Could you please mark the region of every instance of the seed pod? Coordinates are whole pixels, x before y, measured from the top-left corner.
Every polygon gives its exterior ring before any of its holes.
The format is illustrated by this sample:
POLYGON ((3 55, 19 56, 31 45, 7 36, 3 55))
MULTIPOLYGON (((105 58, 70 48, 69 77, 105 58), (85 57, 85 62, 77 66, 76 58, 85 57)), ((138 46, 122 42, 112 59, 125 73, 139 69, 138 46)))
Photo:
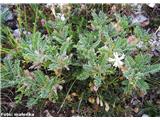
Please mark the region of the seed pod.
POLYGON ((107 102, 105 102, 105 111, 108 112, 109 110, 109 106, 107 102))
POLYGON ((93 103, 94 105, 95 101, 94 97, 89 97, 88 100, 92 105, 93 103))
POLYGON ((102 100, 100 100, 100 101, 100 105, 102 108, 103 104, 102 100))
POLYGON ((98 105, 100 104, 100 100, 98 96, 96 99, 97 106, 98 105))

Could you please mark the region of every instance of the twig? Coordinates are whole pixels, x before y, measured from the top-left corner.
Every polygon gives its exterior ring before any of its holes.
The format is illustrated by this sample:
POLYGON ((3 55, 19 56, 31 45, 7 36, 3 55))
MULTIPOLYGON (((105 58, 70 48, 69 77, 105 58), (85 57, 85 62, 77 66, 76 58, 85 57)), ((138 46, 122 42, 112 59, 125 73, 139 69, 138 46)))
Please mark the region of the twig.
POLYGON ((77 108, 78 114, 79 116, 81 102, 82 102, 83 96, 84 93, 83 92, 80 100, 80 101, 78 105, 78 110, 77 108))
POLYGON ((76 80, 72 83, 72 84, 69 89, 63 102, 60 107, 60 108, 57 113, 59 113, 60 112, 62 108, 65 103, 67 97, 71 90, 71 89, 73 86, 76 80))
POLYGON ((160 31, 160 26, 159 26, 155 33, 158 33, 156 32, 160 31))

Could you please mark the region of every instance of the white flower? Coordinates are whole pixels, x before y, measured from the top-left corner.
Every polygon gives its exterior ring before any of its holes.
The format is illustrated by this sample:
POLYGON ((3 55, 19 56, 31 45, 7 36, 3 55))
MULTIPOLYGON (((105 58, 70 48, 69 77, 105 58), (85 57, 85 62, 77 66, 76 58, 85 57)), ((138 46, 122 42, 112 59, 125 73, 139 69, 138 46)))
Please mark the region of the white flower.
POLYGON ((113 66, 117 67, 121 67, 123 64, 124 63, 120 60, 123 60, 125 56, 123 53, 121 57, 116 51, 114 54, 113 52, 113 54, 115 58, 109 58, 109 62, 114 62, 114 65, 113 66), (120 56, 120 57, 119 58, 119 56, 120 56))

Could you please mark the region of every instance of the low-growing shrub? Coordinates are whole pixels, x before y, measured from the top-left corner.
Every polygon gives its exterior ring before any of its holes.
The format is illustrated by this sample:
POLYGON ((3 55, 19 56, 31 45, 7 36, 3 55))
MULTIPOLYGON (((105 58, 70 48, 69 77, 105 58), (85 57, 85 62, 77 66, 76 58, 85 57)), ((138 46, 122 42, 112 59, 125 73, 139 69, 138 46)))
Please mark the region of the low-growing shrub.
MULTIPOLYGON (((19 38, 14 38, 15 43, 13 48, 8 48, 4 46, 5 42, 2 45, 2 50, 4 54, 10 54, 13 58, 6 58, 2 59, 1 70, 1 88, 16 87, 17 95, 15 99, 17 104, 20 103, 24 96, 28 98, 27 106, 30 107, 44 101, 48 100, 54 102, 64 99, 64 101, 61 107, 68 101, 69 94, 72 88, 66 88, 62 90, 68 83, 72 86, 76 79, 79 83, 75 91, 82 95, 81 99, 87 100, 92 104, 96 104, 101 107, 107 112, 111 109, 111 111, 116 108, 111 105, 113 101, 108 101, 112 99, 112 92, 115 91, 122 95, 126 95, 130 96, 134 92, 146 94, 150 87, 146 80, 150 78, 150 75, 160 71, 160 64, 155 64, 151 62, 153 58, 149 53, 151 49, 149 45, 150 34, 148 33, 136 24, 132 24, 131 19, 125 16, 118 14, 113 15, 112 17, 101 11, 97 14, 94 10, 92 13, 92 18, 89 22, 87 27, 82 27, 85 22, 83 17, 80 27, 76 27, 80 30, 74 30, 69 18, 62 19, 58 17, 54 21, 52 20, 45 21, 44 26, 49 32, 45 35, 37 29, 35 23, 31 32, 31 34, 23 34, 21 33, 19 38), (60 98, 62 93, 67 94, 65 98, 60 98), (18 53, 8 52, 13 50, 18 53), (141 46, 138 44, 143 43, 141 46), (111 94, 109 99, 109 94, 111 94)), ((116 99, 122 99, 121 98, 114 98, 116 99)))

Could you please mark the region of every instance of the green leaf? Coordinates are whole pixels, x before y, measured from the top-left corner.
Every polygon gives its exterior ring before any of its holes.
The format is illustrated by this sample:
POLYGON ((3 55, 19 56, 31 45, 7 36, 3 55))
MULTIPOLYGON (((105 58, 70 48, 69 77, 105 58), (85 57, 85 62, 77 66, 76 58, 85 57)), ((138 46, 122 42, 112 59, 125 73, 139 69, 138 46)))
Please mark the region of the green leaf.
POLYGON ((90 74, 86 71, 84 69, 78 76, 77 74, 77 79, 80 80, 87 80, 85 79, 89 78, 90 74))
POLYGON ((126 56, 125 61, 125 63, 127 67, 134 68, 134 67, 136 63, 132 57, 130 56, 126 56))
POLYGON ((140 68, 145 67, 143 66, 147 64, 150 63, 151 57, 152 56, 146 55, 144 55, 140 53, 141 54, 136 55, 135 59, 136 65, 136 66, 140 68))
POLYGON ((100 87, 102 83, 102 79, 98 76, 96 76, 94 82, 97 87, 100 87))
POLYGON ((45 83, 46 79, 46 78, 43 73, 43 72, 39 70, 34 72, 35 73, 35 77, 36 81, 38 84, 42 84, 45 83))
POLYGON ((143 91, 146 92, 149 88, 149 87, 148 83, 143 80, 138 80, 137 83, 138 88, 143 91))
POLYGON ((20 67, 20 61, 18 60, 17 59, 14 63, 13 61, 8 59, 4 59, 4 64, 1 69, 1 88, 13 87, 14 86, 18 84, 21 80, 21 75, 22 69, 20 67))
POLYGON ((144 68, 142 72, 146 75, 150 73, 152 74, 158 72, 160 72, 160 64, 156 64, 152 65, 148 65, 144 68))
POLYGON ((63 43, 60 49, 60 54, 62 54, 67 53, 67 52, 69 49, 72 43, 71 40, 71 38, 66 38, 68 39, 64 42, 63 43))
POLYGON ((32 107, 32 106, 37 104, 38 100, 37 98, 29 98, 29 100, 27 102, 27 107, 32 107))

